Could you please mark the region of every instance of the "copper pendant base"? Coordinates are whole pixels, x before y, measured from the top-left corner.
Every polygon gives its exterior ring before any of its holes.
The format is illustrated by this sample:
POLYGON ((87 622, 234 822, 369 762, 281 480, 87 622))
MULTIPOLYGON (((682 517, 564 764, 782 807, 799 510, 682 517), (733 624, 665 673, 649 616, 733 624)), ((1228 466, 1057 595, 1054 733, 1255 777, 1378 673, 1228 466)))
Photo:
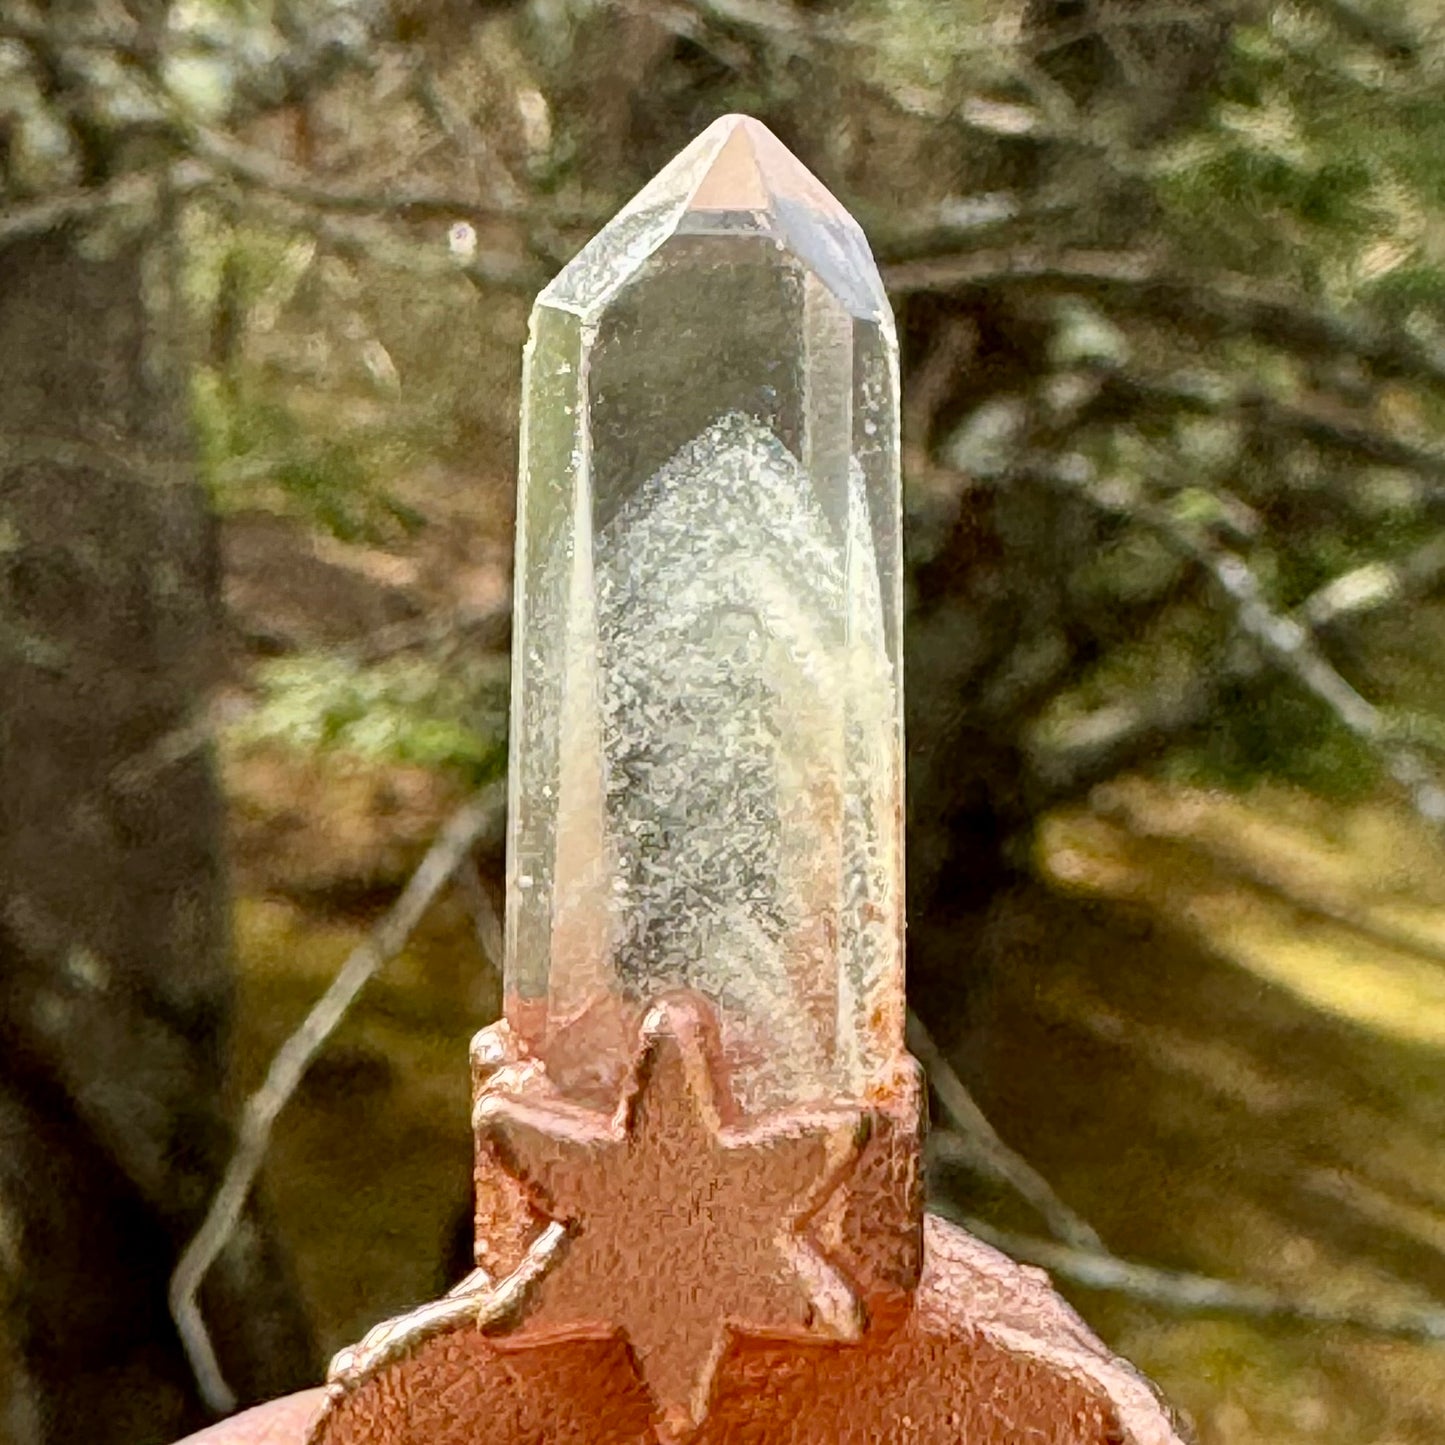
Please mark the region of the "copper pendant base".
POLYGON ((1094 1336, 1037 1270, 1026 1268, 921 1209, 920 1149, 924 1099, 919 1068, 907 1055, 871 1099, 742 1122, 733 1115, 708 1009, 699 1001, 678 997, 651 1011, 617 1111, 610 1117, 568 1104, 503 1024, 482 1033, 475 1048, 479 1271, 448 1297, 382 1326, 334 1362, 328 1400, 310 1435, 314 1445, 740 1445, 962 1445, 1181 1445, 1177 1426, 1149 1384, 1094 1336))

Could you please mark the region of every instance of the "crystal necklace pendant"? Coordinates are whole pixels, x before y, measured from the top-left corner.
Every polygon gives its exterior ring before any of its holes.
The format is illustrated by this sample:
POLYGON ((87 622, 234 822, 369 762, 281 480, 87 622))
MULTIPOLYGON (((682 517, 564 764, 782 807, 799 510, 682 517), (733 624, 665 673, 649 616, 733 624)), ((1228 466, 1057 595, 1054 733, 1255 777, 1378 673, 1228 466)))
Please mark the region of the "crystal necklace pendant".
POLYGON ((582 1102, 611 1103, 642 1009, 668 990, 691 989, 716 1007, 733 1089, 745 1113, 866 1094, 902 1046, 902 767, 900 709, 900 510, 896 343, 890 311, 862 230, 821 184, 756 120, 727 116, 710 127, 608 224, 537 299, 526 358, 517 555, 506 976, 508 1018, 563 1092, 582 1102))

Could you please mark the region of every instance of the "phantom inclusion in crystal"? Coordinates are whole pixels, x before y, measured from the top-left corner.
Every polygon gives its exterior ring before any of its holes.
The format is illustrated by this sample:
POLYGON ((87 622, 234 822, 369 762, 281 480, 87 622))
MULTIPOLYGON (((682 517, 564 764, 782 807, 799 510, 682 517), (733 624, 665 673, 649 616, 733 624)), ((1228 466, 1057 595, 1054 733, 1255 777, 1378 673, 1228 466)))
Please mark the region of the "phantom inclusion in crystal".
POLYGON ((610 1107, 643 1009, 674 989, 696 990, 716 1006, 734 1090, 745 1112, 863 1097, 902 1048, 901 582, 896 337, 879 276, 860 228, 824 187, 758 121, 730 116, 712 125, 610 222, 536 300, 526 358, 517 549, 506 974, 507 1016, 571 1098, 610 1107))

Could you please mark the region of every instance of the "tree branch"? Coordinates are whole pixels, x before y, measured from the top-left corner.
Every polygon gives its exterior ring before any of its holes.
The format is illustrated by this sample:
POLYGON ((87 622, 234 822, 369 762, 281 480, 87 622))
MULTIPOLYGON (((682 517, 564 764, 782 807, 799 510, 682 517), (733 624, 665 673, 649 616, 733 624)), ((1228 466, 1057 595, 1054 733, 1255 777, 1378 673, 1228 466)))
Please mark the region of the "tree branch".
MULTIPOLYGON (((296 101, 334 79, 345 70, 368 68, 374 47, 367 44, 367 19, 349 35, 336 27, 317 26, 313 32, 289 30, 279 52, 252 69, 238 69, 234 82, 240 113, 231 119, 249 118, 296 101)), ((59 52, 103 52, 154 73, 160 61, 170 56, 205 55, 236 61, 236 43, 186 29, 132 23, 123 27, 64 24, 52 17, 42 20, 17 14, 0 16, 0 38, 59 52)), ((347 18, 355 21, 355 6, 347 18)))
POLYGON ((1094 1229, 1059 1197, 1048 1182, 1028 1162, 1003 1142, 916 1013, 911 1008, 907 1014, 906 1032, 908 1048, 921 1063, 947 1117, 969 1145, 970 1157, 985 1173, 1009 1187, 1034 1208, 1057 1237, 1083 1249, 1102 1250, 1102 1242, 1094 1229))
POLYGON ((504 965, 505 937, 502 919, 476 869, 471 867, 463 867, 458 870, 457 876, 464 902, 472 921, 474 934, 480 953, 499 977, 502 973, 504 965))
POLYGON ((1228 396, 1213 395, 1199 387, 1118 372, 1106 377, 1100 395, 1127 405, 1251 419, 1261 431, 1287 435, 1368 463, 1412 471, 1433 481, 1445 482, 1445 450, 1413 443, 1354 418, 1328 417, 1316 411, 1279 402, 1255 389, 1228 396))
POLYGON ((1166 256, 1147 252, 1075 250, 1052 251, 1024 248, 949 253, 883 265, 885 285, 895 296, 1017 286, 1090 294, 1115 305, 1197 334, 1243 335, 1312 356, 1334 352, 1356 356, 1383 377, 1407 377, 1445 388, 1445 352, 1417 341, 1403 330, 1318 307, 1234 273, 1195 276, 1172 268, 1166 256))
POLYGON ((203 1223, 185 1249, 172 1276, 169 1292, 170 1308, 204 1400, 217 1413, 229 1413, 237 1403, 225 1379, 197 1300, 201 1284, 237 1225, 265 1155, 274 1123, 322 1045, 338 1026, 368 981, 402 949, 438 893, 481 838, 499 829, 505 811, 505 788, 496 784, 469 800, 450 818, 393 906, 365 941, 355 949, 300 1026, 274 1055, 262 1085, 250 1096, 243 1111, 237 1145, 203 1223))
POLYGON ((1420 59, 1422 51, 1421 38, 1394 20, 1380 13, 1377 8, 1363 6, 1356 0, 1308 0, 1309 6, 1324 16, 1344 35, 1375 50, 1386 58, 1397 63, 1412 64, 1420 59))
MULTIPOLYGON (((1257 679, 1271 660, 1294 676, 1286 645, 1282 655, 1252 648, 1204 668, 1173 694, 1154 693, 1134 704, 1101 708, 1073 728, 1064 744, 1051 746, 1035 740, 1026 748, 1037 785, 1035 803, 1042 808, 1076 796, 1160 749, 1192 734, 1207 723, 1226 688, 1257 679)), ((1348 704, 1352 716, 1368 730, 1361 735, 1376 749, 1396 747, 1391 722, 1362 698, 1328 663, 1318 649, 1317 634, 1437 589, 1445 580, 1445 539, 1442 535, 1396 561, 1370 563, 1329 581, 1288 614, 1250 612, 1250 617, 1279 642, 1302 638, 1309 654, 1339 681, 1332 684, 1311 661, 1307 669, 1332 695, 1342 686, 1364 706, 1348 704)), ((1417 804, 1440 794, 1418 758, 1406 749, 1405 778, 1395 774, 1417 804), (1428 791, 1424 800, 1416 796, 1420 788, 1428 791)))
POLYGON ((1323 653, 1311 629, 1299 619, 1281 614, 1268 607, 1260 580, 1242 557, 1215 544, 1201 531, 1184 525, 1163 508, 1147 507, 1138 513, 1142 520, 1210 575, 1231 606, 1237 628, 1259 646, 1270 662, 1325 704, 1346 729, 1373 749, 1424 820, 1438 827, 1445 822, 1445 793, 1420 755, 1397 742, 1386 716, 1343 677, 1323 653))
POLYGON ((495 204, 509 208, 515 213, 526 209, 525 193, 485 135, 462 109, 453 103, 425 55, 420 52, 414 63, 413 88, 419 104, 468 165, 479 196, 492 195, 495 204))
POLYGON ((514 220, 526 214, 525 199, 484 201, 457 193, 397 190, 388 192, 357 189, 308 174, 285 160, 230 138, 188 117, 182 120, 191 152, 224 175, 296 203, 326 211, 418 217, 466 218, 479 221, 514 220))
MULTIPOLYGON (((0 15, 0 39, 55 50, 86 50, 107 52, 129 60, 146 61, 156 58, 156 47, 142 27, 137 24, 121 29, 106 28, 90 25, 75 27, 57 23, 53 18, 44 22, 28 19, 18 14, 0 15)), ((218 48, 201 40, 194 44, 176 46, 177 51, 188 49, 210 53, 218 48)))
POLYGON ((1352 1328, 1376 1335, 1419 1342, 1445 1342, 1445 1306, 1349 1307, 1293 1297, 1271 1289, 1128 1261, 1108 1253, 999 1230, 985 1221, 961 1215, 945 1206, 930 1206, 980 1239, 1018 1260, 1038 1266, 1083 1288, 1120 1294, 1171 1310, 1189 1313, 1220 1313, 1258 1320, 1352 1328))
MULTIPOLYGON (((150 172, 123 173, 100 185, 69 188, 32 199, 8 204, 0 213, 0 248, 30 237, 45 234, 69 222, 94 218, 118 209, 148 205, 159 196, 161 178, 150 172)), ((178 177, 182 185, 188 178, 178 177)))
POLYGON ((494 288, 534 296, 549 274, 538 261, 526 261, 505 253, 480 252, 463 259, 401 233, 383 217, 331 214, 308 205, 266 193, 249 199, 249 204, 284 228, 313 235, 335 252, 391 270, 426 278, 460 274, 480 289, 494 288))

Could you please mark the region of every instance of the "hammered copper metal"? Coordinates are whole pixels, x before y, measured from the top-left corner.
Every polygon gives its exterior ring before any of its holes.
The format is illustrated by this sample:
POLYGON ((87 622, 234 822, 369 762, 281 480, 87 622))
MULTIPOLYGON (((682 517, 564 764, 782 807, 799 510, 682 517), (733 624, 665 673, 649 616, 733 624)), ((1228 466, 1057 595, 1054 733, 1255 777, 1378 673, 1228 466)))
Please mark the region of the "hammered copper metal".
POLYGON ((919 1068, 907 1057, 870 1098, 848 1107, 738 1120, 705 1001, 677 996, 650 1012, 614 1113, 592 1112, 557 1094, 505 1025, 485 1031, 476 1045, 479 1223, 499 1233, 479 1242, 479 1258, 491 1263, 472 1287, 383 1329, 344 1359, 310 1445, 676 1445, 860 1445, 894 1441, 931 1445, 1180 1445, 1179 1429, 1149 1384, 1096 1338, 1037 1270, 1026 1268, 921 1210, 919 1163, 923 1100, 919 1068))

